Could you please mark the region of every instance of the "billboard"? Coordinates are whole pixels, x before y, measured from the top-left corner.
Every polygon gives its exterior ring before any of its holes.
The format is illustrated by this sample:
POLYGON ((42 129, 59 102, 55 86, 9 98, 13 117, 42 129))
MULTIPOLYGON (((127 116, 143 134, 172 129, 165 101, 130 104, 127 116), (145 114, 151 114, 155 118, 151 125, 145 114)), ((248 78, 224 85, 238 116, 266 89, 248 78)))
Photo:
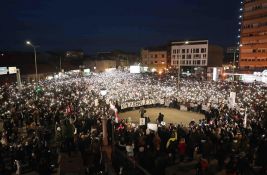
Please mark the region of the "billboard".
POLYGON ((8 70, 9 74, 16 74, 17 72, 17 71, 16 67, 8 67, 8 70))
POLYGON ((0 67, 0 75, 2 75, 7 74, 8 70, 7 67, 0 67))
POLYGON ((90 69, 84 69, 84 75, 86 76, 90 75, 90 69))
POLYGON ((130 66, 130 73, 140 73, 141 71, 141 70, 140 66, 130 66))

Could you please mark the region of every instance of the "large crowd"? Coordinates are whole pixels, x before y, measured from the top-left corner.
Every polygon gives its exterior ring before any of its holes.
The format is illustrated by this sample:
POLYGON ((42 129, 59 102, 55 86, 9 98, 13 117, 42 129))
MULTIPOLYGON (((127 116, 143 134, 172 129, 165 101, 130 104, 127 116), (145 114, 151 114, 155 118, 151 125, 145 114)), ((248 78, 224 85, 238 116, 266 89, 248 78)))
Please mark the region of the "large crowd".
MULTIPOLYGON (((203 113, 206 118, 200 121, 193 121, 189 124, 180 125, 175 123, 164 125, 159 124, 157 132, 150 130, 145 126, 132 125, 121 119, 114 121, 115 138, 114 143, 117 148, 126 152, 128 156, 153 174, 164 174, 164 168, 177 162, 191 161, 196 159, 196 154, 200 154, 199 163, 196 168, 199 174, 204 174, 211 171, 207 164, 212 160, 217 160, 219 169, 225 169, 230 173, 238 173, 242 174, 254 172, 253 167, 260 167, 261 173, 266 173, 267 164, 266 153, 267 142, 266 137, 267 117, 267 90, 263 85, 255 83, 245 84, 240 82, 210 81, 201 81, 191 78, 185 78, 181 80, 179 89, 177 89, 176 79, 171 75, 141 74, 132 74, 125 72, 116 71, 105 73, 94 73, 87 77, 79 75, 70 75, 50 80, 39 81, 38 84, 32 83, 25 84, 20 88, 14 84, 5 84, 0 87, 0 113, 3 125, 1 133, 0 154, 0 171, 9 174, 15 171, 18 175, 27 168, 40 172, 38 174, 49 174, 58 163, 57 158, 60 152, 65 152, 71 156, 73 152, 79 150, 83 158, 87 173, 93 174, 101 170, 102 166, 101 143, 103 136, 101 118, 107 118, 108 138, 110 144, 112 140, 112 125, 115 116, 109 109, 113 103, 120 113, 120 106, 126 102, 153 99, 164 99, 164 106, 175 108, 185 107, 189 110, 203 113), (236 92, 235 102, 231 104, 229 96, 230 92, 236 92), (104 97, 100 94, 104 88, 107 92, 104 97)), ((122 174, 121 165, 114 162, 114 166, 122 174)))

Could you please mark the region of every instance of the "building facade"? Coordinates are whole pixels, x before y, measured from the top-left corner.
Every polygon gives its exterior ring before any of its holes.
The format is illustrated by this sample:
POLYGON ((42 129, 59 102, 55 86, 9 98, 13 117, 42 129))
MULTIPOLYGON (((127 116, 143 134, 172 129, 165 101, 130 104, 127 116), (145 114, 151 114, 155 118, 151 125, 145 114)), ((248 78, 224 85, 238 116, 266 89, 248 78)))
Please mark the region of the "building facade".
POLYGON ((174 67, 182 67, 186 66, 197 67, 204 67, 208 65, 208 40, 198 40, 196 41, 179 41, 171 42, 171 66, 174 67))
POLYGON ((243 15, 239 17, 242 18, 242 25, 240 37, 240 54, 239 67, 242 69, 263 69, 267 67, 267 0, 244 0, 242 9, 243 15))
POLYGON ((160 48, 162 49, 156 48, 146 48, 141 50, 141 61, 144 66, 148 66, 151 70, 153 68, 157 70, 155 71, 161 72, 165 70, 163 69, 166 69, 168 65, 167 56, 167 48, 160 48))

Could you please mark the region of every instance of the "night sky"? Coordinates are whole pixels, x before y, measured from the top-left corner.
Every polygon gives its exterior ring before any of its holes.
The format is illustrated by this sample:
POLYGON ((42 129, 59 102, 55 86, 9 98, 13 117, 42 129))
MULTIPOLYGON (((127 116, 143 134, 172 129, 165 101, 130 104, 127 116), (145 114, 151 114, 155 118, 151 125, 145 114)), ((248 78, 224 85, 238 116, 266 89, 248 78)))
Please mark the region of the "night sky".
POLYGON ((140 48, 148 46, 155 46, 164 44, 171 40, 182 39, 190 39, 194 38, 209 39, 211 43, 218 44, 222 46, 229 46, 233 45, 237 42, 238 26, 238 20, 240 5, 240 1, 236 0, 1 0, 0 9, 0 19, 1 23, 0 32, 0 51, 12 51, 16 50, 29 51, 29 47, 25 46, 25 40, 30 40, 35 44, 40 45, 39 49, 43 51, 52 50, 82 49, 88 54, 93 54, 99 51, 109 51, 115 49, 119 49, 134 52, 139 52, 140 48))

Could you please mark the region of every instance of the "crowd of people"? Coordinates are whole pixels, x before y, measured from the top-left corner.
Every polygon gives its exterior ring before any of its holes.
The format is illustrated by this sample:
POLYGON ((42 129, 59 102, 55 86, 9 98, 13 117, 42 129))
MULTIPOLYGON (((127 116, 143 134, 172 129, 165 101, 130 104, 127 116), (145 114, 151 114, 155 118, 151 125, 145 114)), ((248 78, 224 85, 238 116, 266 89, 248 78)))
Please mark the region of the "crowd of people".
MULTIPOLYGON (((115 128, 115 145, 151 173, 164 174, 164 168, 177 162, 190 161, 196 159, 195 153, 202 154, 197 168, 199 173, 208 173, 207 162, 213 159, 217 159, 219 168, 226 169, 230 173, 243 173, 253 172, 252 167, 259 166, 262 172, 266 172, 267 161, 265 156, 267 144, 266 137, 266 124, 267 90, 263 85, 255 83, 245 84, 240 82, 208 81, 201 81, 190 78, 181 79, 179 90, 175 79, 171 75, 141 74, 131 74, 127 72, 116 71, 105 73, 94 73, 87 77, 76 75, 71 75, 49 80, 39 81, 38 84, 32 83, 25 84, 20 88, 14 84, 5 84, 0 87, 0 113, 3 125, 0 147, 0 171, 8 174, 15 170, 19 175, 26 164, 32 170, 37 171, 41 174, 48 174, 57 163, 57 156, 61 152, 66 152, 71 156, 73 151, 80 150, 87 172, 93 174, 101 169, 101 141, 103 136, 101 119, 107 118, 108 136, 110 144, 112 140, 112 123, 115 115, 110 109, 111 103, 120 111, 121 105, 127 102, 154 99, 164 99, 164 106, 175 108, 185 107, 189 110, 205 114, 205 119, 200 121, 193 121, 189 124, 179 125, 174 123, 161 125, 163 118, 162 113, 157 131, 150 130, 145 126, 141 126, 130 124, 121 119, 116 121, 115 128), (229 97, 230 92, 236 92, 236 97, 233 103, 229 97), (103 96, 100 91, 104 89, 108 92, 103 96)), ((141 118, 146 116, 144 107, 141 113, 141 118)))

